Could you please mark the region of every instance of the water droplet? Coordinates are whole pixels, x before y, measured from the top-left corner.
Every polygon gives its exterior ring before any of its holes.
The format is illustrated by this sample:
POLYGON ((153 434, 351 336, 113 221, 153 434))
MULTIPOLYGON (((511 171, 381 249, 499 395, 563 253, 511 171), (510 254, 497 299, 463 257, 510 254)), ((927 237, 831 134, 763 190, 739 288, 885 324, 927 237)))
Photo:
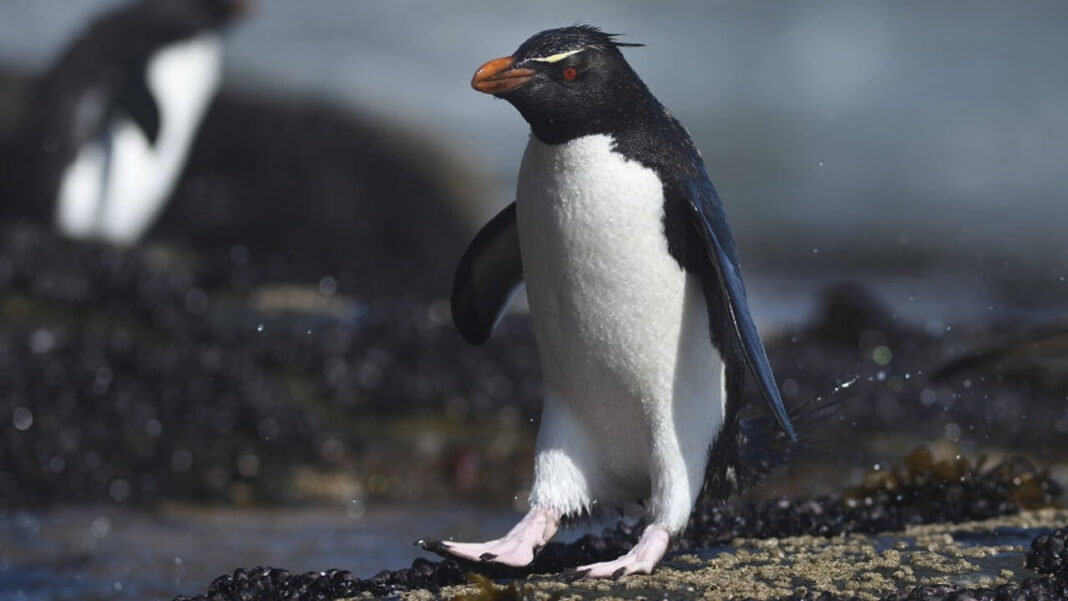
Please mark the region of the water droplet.
POLYGON ((362 518, 366 511, 364 503, 358 499, 352 499, 348 504, 346 510, 348 516, 352 519, 358 520, 362 518))
POLYGON ((50 330, 44 329, 36 329, 31 333, 29 342, 30 350, 36 354, 45 354, 49 352, 55 347, 56 341, 56 337, 50 330))
POLYGON ((109 494, 116 502, 123 502, 128 497, 132 490, 131 485, 126 480, 120 479, 116 479, 111 482, 109 486, 109 494))
POLYGON ((330 296, 336 293, 338 288, 337 280, 331 276, 327 275, 321 278, 318 285, 319 291, 324 295, 330 296))
POLYGON ((90 533, 93 538, 101 539, 106 537, 110 534, 111 528, 111 521, 106 517, 101 516, 95 519, 90 525, 90 533))
POLYGON ((881 345, 876 347, 872 352, 872 359, 877 365, 884 366, 889 365, 892 359, 892 350, 887 346, 881 345))
POLYGON ((27 407, 18 407, 13 411, 12 420, 15 428, 20 431, 24 431, 30 428, 33 422, 33 414, 27 407))
POLYGON ((950 422, 945 425, 944 430, 944 434, 946 438, 950 440, 955 442, 959 440, 961 433, 961 429, 956 423, 950 422))
POLYGON ((800 390, 800 387, 797 381, 788 378, 782 382, 782 386, 781 388, 784 395, 790 396, 794 396, 798 394, 800 390))
POLYGON ((933 337, 939 337, 946 331, 946 327, 943 321, 937 318, 933 318, 926 321, 924 325, 924 329, 927 334, 933 337))

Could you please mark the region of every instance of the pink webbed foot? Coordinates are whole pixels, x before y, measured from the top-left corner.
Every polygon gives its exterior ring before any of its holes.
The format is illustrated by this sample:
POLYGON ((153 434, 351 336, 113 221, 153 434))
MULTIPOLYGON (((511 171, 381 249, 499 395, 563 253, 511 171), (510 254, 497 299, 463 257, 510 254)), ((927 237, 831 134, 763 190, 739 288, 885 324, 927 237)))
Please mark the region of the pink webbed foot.
POLYGON ((491 562, 514 567, 526 566, 531 563, 538 550, 548 543, 558 528, 559 518, 553 511, 540 508, 533 508, 502 538, 482 543, 465 543, 442 541, 418 541, 420 545, 425 549, 446 557, 450 556, 473 561, 491 562))
POLYGON ((670 535, 666 529, 657 525, 648 525, 636 545, 626 554, 612 561, 602 562, 576 568, 567 572, 565 578, 571 581, 586 578, 617 578, 632 574, 649 574, 666 554, 670 540, 670 535))

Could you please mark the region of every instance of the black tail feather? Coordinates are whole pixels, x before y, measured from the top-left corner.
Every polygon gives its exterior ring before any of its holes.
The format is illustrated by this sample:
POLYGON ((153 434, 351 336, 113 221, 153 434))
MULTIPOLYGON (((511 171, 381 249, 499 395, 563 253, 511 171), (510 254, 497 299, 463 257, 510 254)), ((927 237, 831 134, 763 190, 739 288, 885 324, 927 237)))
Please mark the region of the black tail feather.
POLYGON ((738 420, 736 427, 724 431, 712 450, 702 496, 722 500, 747 488, 760 483, 774 470, 792 461, 803 452, 823 444, 819 432, 820 425, 826 422, 842 403, 861 394, 860 376, 853 377, 836 385, 826 392, 789 408, 788 415, 795 428, 798 437, 796 442, 791 441, 782 431, 775 420, 767 416, 738 420))

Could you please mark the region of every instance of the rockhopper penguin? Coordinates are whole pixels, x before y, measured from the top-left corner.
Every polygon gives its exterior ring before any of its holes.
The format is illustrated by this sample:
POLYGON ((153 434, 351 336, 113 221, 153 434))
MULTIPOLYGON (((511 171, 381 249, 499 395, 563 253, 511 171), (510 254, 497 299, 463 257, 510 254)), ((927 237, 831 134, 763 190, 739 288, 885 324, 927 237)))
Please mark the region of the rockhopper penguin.
POLYGON ((138 0, 96 20, 61 56, 39 81, 34 94, 29 127, 22 137, 36 188, 29 201, 37 205, 29 213, 50 213, 58 229, 66 236, 125 244, 136 242, 158 217, 181 171, 194 136, 221 80, 221 30, 246 10, 250 0, 138 0))
POLYGON ((781 429, 791 440, 795 437, 747 304, 736 249, 722 206, 689 135, 655 98, 624 59, 619 47, 630 46, 593 27, 581 25, 540 32, 522 44, 513 55, 485 63, 473 76, 474 89, 505 99, 517 108, 532 129, 519 172, 516 200, 479 231, 457 267, 452 298, 455 324, 469 343, 485 342, 515 291, 525 283, 545 381, 546 399, 536 443, 535 471, 527 515, 503 538, 483 543, 423 542, 425 548, 471 560, 525 566, 554 535, 562 518, 643 502, 649 524, 631 551, 615 560, 577 568, 575 576, 608 577, 651 572, 667 551, 671 537, 683 529, 702 486, 718 437, 736 434, 741 391, 748 368, 781 429))

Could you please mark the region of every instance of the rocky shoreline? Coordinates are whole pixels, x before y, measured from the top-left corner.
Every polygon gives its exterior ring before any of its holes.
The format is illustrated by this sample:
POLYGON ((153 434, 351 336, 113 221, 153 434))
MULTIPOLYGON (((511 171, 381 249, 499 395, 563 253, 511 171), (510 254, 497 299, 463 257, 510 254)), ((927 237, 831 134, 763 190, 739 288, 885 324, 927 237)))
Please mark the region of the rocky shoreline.
POLYGON ((233 599, 326 601, 355 598, 399 598, 408 600, 451 599, 485 601, 568 599, 820 599, 903 600, 978 599, 1003 600, 1068 598, 1068 578, 1063 564, 1068 510, 1045 509, 977 522, 916 526, 901 532, 872 536, 852 534, 735 540, 729 545, 672 554, 652 575, 632 576, 616 581, 566 581, 556 573, 495 581, 481 574, 477 566, 464 568, 451 559, 437 562, 417 558, 410 568, 384 572, 363 580, 344 570, 292 574, 283 569, 259 567, 239 570, 216 579, 204 595, 178 597, 175 601, 217 601, 233 599))
MULTIPOLYGON (((245 504, 337 501, 368 496, 385 501, 433 495, 508 504, 523 492, 540 404, 540 372, 528 324, 522 315, 507 317, 486 348, 469 348, 450 324, 447 301, 439 299, 367 298, 340 292, 322 283, 257 281, 254 259, 209 264, 188 248, 158 244, 127 250, 63 241, 34 227, 6 226, 0 233, 0 358, 12 368, 0 373, 0 414, 19 417, 0 454, 0 505, 10 508, 67 501, 103 501, 148 504, 167 499, 245 504)), ((808 325, 768 338, 768 350, 789 405, 820 397, 837 381, 860 373, 858 382, 811 434, 817 439, 776 482, 777 494, 812 494, 842 485, 839 450, 850 448, 852 473, 901 454, 910 446, 941 440, 976 454, 1037 456, 1063 475, 1068 453, 1061 443, 1068 427, 1056 342, 1065 335, 1057 328, 1042 330, 1039 346, 1005 336, 999 325, 935 332, 904 322, 863 288, 850 284, 828 290, 818 317, 808 325)))
POLYGON ((778 498, 756 505, 700 502, 670 557, 653 575, 629 577, 616 582, 592 581, 567 582, 561 573, 568 568, 617 556, 634 542, 641 527, 621 522, 597 535, 589 534, 570 544, 550 543, 528 569, 508 569, 480 563, 418 559, 410 567, 361 579, 342 569, 293 575, 282 569, 257 567, 218 577, 205 594, 179 600, 278 599, 327 601, 356 597, 492 599, 607 598, 638 599, 669 598, 961 599, 965 593, 977 599, 1064 598, 1068 595, 1068 510, 1054 508, 1062 488, 1045 473, 1014 459, 983 469, 961 457, 936 461, 922 447, 888 470, 843 493, 804 499, 778 498), (501 588, 492 579, 512 581, 501 588))
MULTIPOLYGON (((366 299, 313 282, 257 280, 254 261, 203 264, 203 257, 180 246, 157 244, 127 251, 62 241, 34 227, 6 226, 0 239, 0 356, 5 362, 0 413, 12 416, 13 431, 0 449, 0 497, 6 509, 75 500, 147 505, 173 499, 246 505, 424 498, 510 504, 525 487, 539 402, 539 373, 530 333, 523 316, 508 317, 486 349, 471 349, 454 333, 445 302, 435 299, 366 299), (105 395, 116 403, 79 402, 105 395)), ((615 583, 562 583, 552 573, 587 562, 613 557, 633 543, 636 529, 623 523, 570 545, 548 546, 530 573, 419 559, 411 567, 362 578, 341 570, 297 574, 262 567, 219 578, 200 599, 330 599, 373 596, 500 599, 561 597, 606 598, 788 597, 804 588, 804 598, 1022 599, 1063 598, 1063 536, 1051 534, 1066 521, 1062 512, 1040 521, 1030 512, 1058 501, 1057 478, 1018 455, 1041 458, 1059 476, 1066 474, 1064 383, 1055 361, 1061 330, 1042 330, 1039 348, 995 323, 947 332, 905 322, 862 287, 845 285, 828 289, 819 315, 807 325, 767 339, 788 404, 818 397, 845 374, 862 374, 847 396, 822 398, 831 408, 796 461, 768 484, 728 505, 700 505, 672 560, 654 575, 615 583), (937 533, 930 544, 944 545, 943 556, 894 548, 903 539, 915 539, 917 525, 977 522, 988 529, 1037 528, 1008 550, 988 539, 982 553, 1008 556, 1023 566, 1025 548, 1034 538, 1036 572, 986 573, 968 581, 969 552, 937 533), (854 575, 827 582, 815 576, 867 561, 867 589, 846 587, 854 575), (935 454, 914 453, 894 465, 887 461, 917 441, 934 441, 935 454), (779 553, 827 559, 804 567, 772 561, 779 553), (914 559, 950 572, 912 573, 894 564, 914 559), (857 485, 838 494, 818 494, 842 487, 843 470, 857 485), (465 583, 472 570, 497 582, 465 583), (1020 518, 1033 525, 981 521, 1020 518), (715 588, 738 580, 749 589, 715 588), (849 465, 842 465, 841 449, 851 449, 849 465)))

